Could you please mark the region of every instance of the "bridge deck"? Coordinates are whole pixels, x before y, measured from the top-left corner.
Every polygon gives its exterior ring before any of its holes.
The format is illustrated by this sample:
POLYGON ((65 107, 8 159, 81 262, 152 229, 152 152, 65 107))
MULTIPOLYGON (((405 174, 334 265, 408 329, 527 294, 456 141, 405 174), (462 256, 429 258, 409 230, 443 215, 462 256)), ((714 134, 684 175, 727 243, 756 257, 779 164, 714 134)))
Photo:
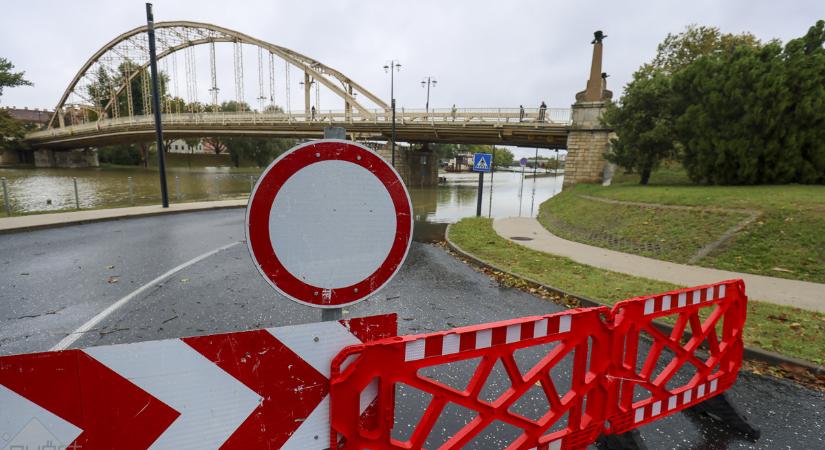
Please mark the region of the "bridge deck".
MULTIPOLYGON (((475 109, 419 111, 401 110, 396 112, 397 140, 415 142, 514 145, 549 148, 565 148, 567 135, 570 125, 570 109, 548 109, 543 120, 539 120, 538 109, 526 110, 523 117, 518 109, 490 108, 475 109)), ((226 136, 317 138, 323 136, 323 128, 327 126, 343 126, 354 139, 388 139, 391 135, 391 111, 377 110, 368 114, 340 111, 324 111, 314 115, 302 113, 215 112, 163 114, 164 135, 171 138, 226 136)), ((154 133, 154 120, 152 116, 134 116, 103 120, 33 132, 25 137, 34 148, 73 148, 152 140, 154 133)))

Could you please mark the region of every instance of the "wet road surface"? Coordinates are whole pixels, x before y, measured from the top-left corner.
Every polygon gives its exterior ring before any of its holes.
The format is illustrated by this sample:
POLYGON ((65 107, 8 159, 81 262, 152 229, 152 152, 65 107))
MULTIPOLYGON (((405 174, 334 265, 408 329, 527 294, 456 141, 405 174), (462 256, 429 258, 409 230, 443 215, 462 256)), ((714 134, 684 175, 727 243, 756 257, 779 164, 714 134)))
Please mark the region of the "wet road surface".
MULTIPOLYGON (((207 252, 243 240, 243 210, 225 210, 106 222, 0 236, 0 354, 47 351, 102 310, 169 270, 207 252)), ((234 245, 191 265, 160 282, 152 284, 78 338, 71 347, 83 347, 233 331, 318 321, 321 313, 278 296, 255 271, 245 245, 234 245)), ((516 290, 503 288, 432 244, 414 243, 404 267, 386 288, 375 297, 348 309, 344 317, 397 312, 400 333, 418 333, 563 310, 560 306, 516 290)), ((743 373, 729 393, 734 402, 762 432, 762 438, 755 444, 721 427, 711 419, 691 414, 677 414, 640 428, 648 448, 721 449, 756 448, 825 449, 825 395, 783 380, 743 373)), ((423 410, 424 393, 399 388, 397 437, 406 438, 423 410)), ((446 412, 430 434, 428 445, 436 446, 471 418, 465 412, 455 408, 446 412)), ((467 448, 501 448, 516 432, 502 423, 488 429, 467 448)), ((512 409, 530 418, 544 412, 540 389, 535 389, 512 409)), ((460 363, 433 377, 457 386, 467 381, 473 367, 460 363)), ((497 367, 481 395, 493 399, 507 388, 506 375, 497 367)), ((569 382, 569 364, 563 364, 553 378, 560 386, 569 382)), ((536 358, 527 352, 524 359, 536 358)))

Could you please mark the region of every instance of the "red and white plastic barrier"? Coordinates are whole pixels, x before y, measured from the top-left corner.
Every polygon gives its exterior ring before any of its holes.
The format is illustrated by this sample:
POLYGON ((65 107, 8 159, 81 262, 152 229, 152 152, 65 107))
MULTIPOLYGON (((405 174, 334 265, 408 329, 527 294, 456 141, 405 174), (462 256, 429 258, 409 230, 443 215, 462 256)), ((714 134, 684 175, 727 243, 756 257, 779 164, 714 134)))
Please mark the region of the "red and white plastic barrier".
POLYGON ((734 383, 742 361, 743 346, 742 335, 746 319, 746 297, 744 293, 744 282, 738 280, 675 291, 658 295, 635 298, 618 303, 613 309, 612 323, 614 336, 611 369, 606 380, 614 397, 609 403, 611 410, 608 417, 611 433, 619 434, 689 407, 726 390, 734 383), (669 335, 664 333, 653 324, 653 320, 671 317, 676 320, 669 335), (645 355, 639 355, 638 344, 641 335, 645 335, 654 341, 645 355), (694 373, 683 384, 668 387, 681 369, 688 369, 688 373, 694 373), (637 385, 645 392, 645 398, 634 401, 634 392, 637 385), (696 352, 701 346, 706 354, 704 359, 696 352), (655 373, 661 362, 667 363, 659 373, 655 373), (690 330, 690 339, 686 338, 686 329, 690 330))
POLYGON ((336 432, 344 437, 347 448, 421 448, 447 403, 454 403, 475 413, 477 417, 450 438, 443 448, 462 448, 496 419, 523 430, 523 435, 509 448, 562 448, 571 448, 593 441, 600 433, 604 417, 604 404, 607 393, 596 374, 603 373, 608 365, 608 331, 601 322, 600 315, 609 313, 608 308, 592 308, 544 316, 523 318, 424 335, 406 336, 347 348, 333 360, 331 398, 332 449, 339 448, 336 432), (395 385, 401 383, 430 394, 433 398, 408 441, 402 442, 392 438, 395 385), (459 390, 419 374, 419 370, 462 360, 481 359, 465 390, 459 390), (540 385, 549 400, 549 412, 538 420, 532 420, 509 410, 532 386, 540 385), (481 399, 479 395, 497 361, 502 362, 512 386, 492 403, 481 399), (362 402, 361 397, 378 380, 378 418, 373 429, 351 419, 362 402), (555 342, 559 344, 531 369, 522 374, 514 357, 519 349, 555 342), (559 393, 548 371, 570 353, 574 353, 572 385, 569 391, 559 393), (545 434, 566 415, 564 430, 545 434), (589 367, 587 363, 588 349, 591 355, 589 367))
MULTIPOLYGON (((93 449, 116 448, 271 448, 324 449, 328 441, 329 369, 332 358, 346 346, 396 335, 396 315, 380 316, 187 338, 0 357, 0 448, 74 448, 93 449)), ((362 414, 376 393, 366 392, 366 405, 356 415, 362 414)))
POLYGON ((622 301, 611 310, 605 307, 579 309, 546 316, 523 318, 429 334, 399 337, 346 347, 333 361, 331 373, 330 448, 363 449, 421 448, 446 407, 451 403, 471 411, 475 417, 448 439, 439 449, 462 448, 495 420, 520 429, 520 435, 506 446, 510 449, 584 449, 601 434, 619 434, 674 413, 722 393, 734 383, 741 364, 747 298, 741 280, 736 280, 622 301), (430 401, 408 440, 393 439, 396 386, 402 384, 431 395, 430 401), (420 370, 476 358, 481 359, 465 389, 457 389, 423 375, 420 370), (548 401, 548 411, 536 421, 513 412, 511 408, 532 386, 540 386, 548 401), (502 362, 511 386, 495 401, 485 401, 478 396, 497 361, 502 362), (514 358, 515 351, 549 343, 558 343, 532 367, 521 372, 514 358), (571 351, 573 356, 571 390, 559 395, 550 372, 571 351), (357 419, 365 394, 378 387, 377 420, 367 424, 357 419), (675 315, 674 330, 668 335, 661 332, 651 320, 675 315), (696 374, 673 387, 678 371, 687 366, 693 367, 696 374), (648 335, 653 342, 646 354, 639 355, 639 336, 648 335), (648 393, 634 402, 636 385, 648 393), (682 342, 688 326, 692 336, 682 342), (704 343, 705 358, 697 352, 704 343))

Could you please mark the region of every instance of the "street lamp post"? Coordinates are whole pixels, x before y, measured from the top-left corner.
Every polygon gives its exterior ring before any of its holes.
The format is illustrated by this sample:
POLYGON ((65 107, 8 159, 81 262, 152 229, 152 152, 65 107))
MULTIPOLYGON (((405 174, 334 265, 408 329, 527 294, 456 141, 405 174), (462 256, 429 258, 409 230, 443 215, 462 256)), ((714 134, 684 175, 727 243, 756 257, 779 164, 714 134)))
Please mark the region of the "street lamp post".
POLYGON ((149 49, 149 55, 152 89, 152 107, 154 114, 159 168, 162 208, 169 208, 169 203, 166 178, 165 159, 165 148, 163 143, 162 122, 159 94, 159 84, 157 63, 153 11, 151 3, 146 3, 147 30, 149 49))
POLYGON ((428 114, 429 105, 430 91, 431 85, 433 88, 437 86, 437 81, 430 76, 427 76, 426 79, 421 81, 421 86, 427 88, 427 94, 425 108, 425 113, 428 114))
POLYGON ((396 60, 392 60, 384 66, 385 72, 389 72, 391 76, 391 97, 392 119, 392 127, 391 138, 392 144, 391 163, 394 169, 395 165, 396 132, 396 105, 394 97, 394 71, 400 71, 401 65, 396 60))

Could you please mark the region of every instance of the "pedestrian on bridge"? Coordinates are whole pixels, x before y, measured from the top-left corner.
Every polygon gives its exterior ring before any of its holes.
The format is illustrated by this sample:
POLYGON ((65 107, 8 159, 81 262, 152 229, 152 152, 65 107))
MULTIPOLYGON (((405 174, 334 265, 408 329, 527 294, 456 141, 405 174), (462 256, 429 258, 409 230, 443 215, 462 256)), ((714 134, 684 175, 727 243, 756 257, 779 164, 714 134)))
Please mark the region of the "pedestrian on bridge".
POLYGON ((519 114, 520 114, 519 118, 519 122, 522 122, 524 118, 525 114, 525 111, 523 105, 520 105, 520 110, 519 114))
POLYGON ((457 111, 456 106, 454 103, 451 109, 451 113, 452 121, 455 122, 457 111))
POLYGON ((316 116, 316 110, 315 106, 312 106, 311 109, 311 121, 314 121, 316 116))
POLYGON ((542 101, 539 110, 538 122, 543 122, 545 119, 546 111, 547 107, 544 101, 542 101))

